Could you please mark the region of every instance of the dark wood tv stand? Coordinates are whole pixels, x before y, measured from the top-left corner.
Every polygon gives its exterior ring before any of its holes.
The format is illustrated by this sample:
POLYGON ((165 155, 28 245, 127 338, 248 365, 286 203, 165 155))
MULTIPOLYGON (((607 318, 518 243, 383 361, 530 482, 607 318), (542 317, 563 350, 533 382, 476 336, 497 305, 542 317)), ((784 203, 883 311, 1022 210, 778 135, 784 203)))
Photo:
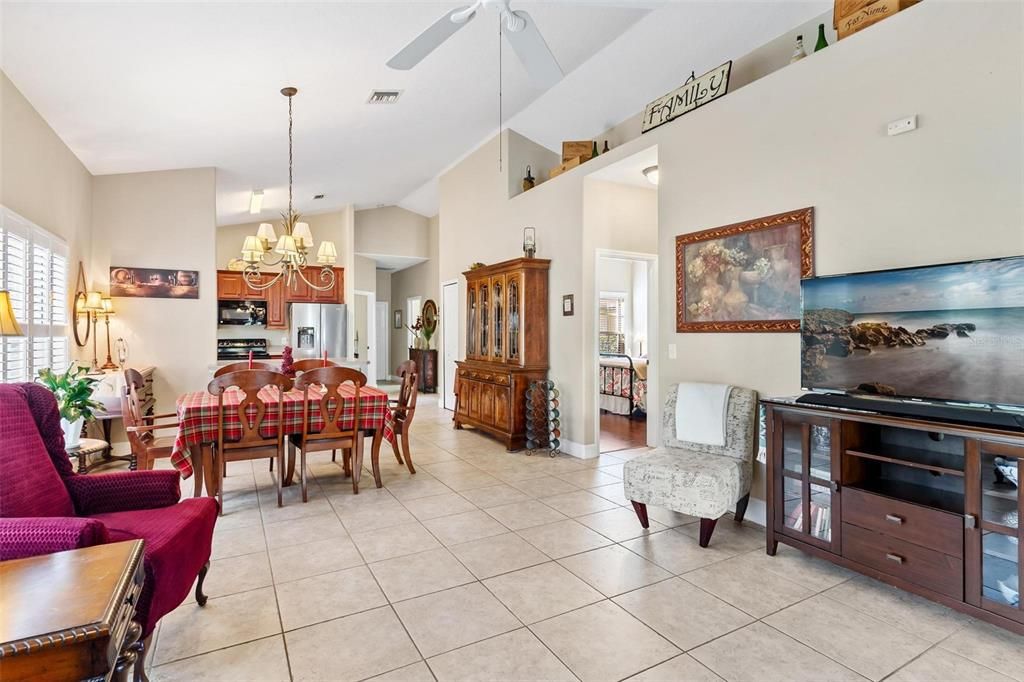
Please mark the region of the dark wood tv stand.
POLYGON ((1024 548, 1020 519, 1024 514, 1024 501, 1012 479, 1024 472, 1024 433, 950 423, 799 404, 790 399, 764 399, 768 429, 767 552, 773 556, 780 542, 1024 635, 1024 609, 1020 597, 1024 548))

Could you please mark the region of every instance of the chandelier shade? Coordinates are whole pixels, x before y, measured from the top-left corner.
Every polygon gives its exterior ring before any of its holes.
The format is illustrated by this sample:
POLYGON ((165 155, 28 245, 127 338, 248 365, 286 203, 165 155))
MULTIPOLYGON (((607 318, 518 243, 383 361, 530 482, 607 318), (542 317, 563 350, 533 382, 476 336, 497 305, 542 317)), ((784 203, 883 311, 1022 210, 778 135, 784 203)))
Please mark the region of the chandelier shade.
POLYGON ((299 221, 299 214, 293 210, 293 129, 292 101, 298 90, 292 86, 281 89, 281 94, 288 98, 288 209, 283 215, 283 233, 279 236, 272 223, 260 223, 256 235, 245 236, 242 247, 242 259, 246 264, 243 273, 247 286, 251 289, 259 291, 268 289, 283 279, 285 286, 294 286, 299 278, 312 289, 323 291, 334 289, 336 278, 332 265, 337 262, 337 252, 335 244, 330 241, 322 241, 317 250, 317 264, 321 272, 315 275, 307 275, 306 271, 314 266, 308 265, 307 256, 315 246, 309 223, 299 221), (263 273, 261 266, 272 267, 280 265, 280 271, 263 273), (322 284, 316 284, 311 280, 317 280, 322 284))

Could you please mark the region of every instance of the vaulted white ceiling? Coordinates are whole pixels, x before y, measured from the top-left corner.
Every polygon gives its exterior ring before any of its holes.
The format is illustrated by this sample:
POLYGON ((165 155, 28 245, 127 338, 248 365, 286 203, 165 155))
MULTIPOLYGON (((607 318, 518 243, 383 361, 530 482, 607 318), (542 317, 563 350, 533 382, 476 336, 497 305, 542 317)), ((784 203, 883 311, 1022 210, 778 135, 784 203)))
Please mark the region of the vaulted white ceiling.
MULTIPOLYGON (((431 183, 441 171, 498 131, 498 20, 492 11, 481 15, 410 72, 390 70, 384 61, 445 12, 466 2, 414 2, 4 3, 0 67, 93 174, 104 174, 205 166, 217 167, 218 223, 247 223, 249 190, 265 189, 264 216, 273 218, 287 203, 287 102, 278 89, 289 84, 300 89, 295 101, 295 196, 299 212, 324 212, 351 203, 361 207, 398 203, 427 214, 437 211, 431 183), (396 105, 368 105, 366 99, 374 88, 404 90, 396 105)), ((568 77, 545 93, 530 84, 507 44, 502 55, 503 118, 523 134, 555 147, 561 138, 586 138, 625 118, 686 77, 691 64, 699 70, 751 49, 828 7, 827 0, 782 0, 762 2, 630 2, 626 0, 520 1, 512 4, 531 13, 568 77)))

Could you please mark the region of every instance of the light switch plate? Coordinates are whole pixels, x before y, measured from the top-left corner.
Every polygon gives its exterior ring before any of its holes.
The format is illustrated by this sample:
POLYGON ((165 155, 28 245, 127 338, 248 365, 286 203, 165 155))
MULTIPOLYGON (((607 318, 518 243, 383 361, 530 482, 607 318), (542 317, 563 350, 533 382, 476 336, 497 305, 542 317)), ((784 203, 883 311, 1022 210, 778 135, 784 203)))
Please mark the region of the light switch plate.
POLYGON ((888 136, 893 136, 916 130, 917 126, 917 114, 890 122, 887 127, 887 132, 888 136))
POLYGON ((677 359, 677 344, 668 344, 668 355, 669 359, 677 359))

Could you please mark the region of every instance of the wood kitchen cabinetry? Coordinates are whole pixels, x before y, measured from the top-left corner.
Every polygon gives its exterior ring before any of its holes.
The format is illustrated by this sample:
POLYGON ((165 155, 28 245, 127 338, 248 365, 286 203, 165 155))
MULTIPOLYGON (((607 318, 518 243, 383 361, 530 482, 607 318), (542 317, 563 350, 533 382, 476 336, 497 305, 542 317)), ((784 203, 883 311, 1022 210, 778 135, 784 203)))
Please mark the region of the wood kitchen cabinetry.
POLYGON ((521 258, 478 268, 464 273, 467 283, 467 358, 457 362, 455 429, 470 425, 499 437, 509 450, 521 449, 525 442, 525 392, 531 381, 546 379, 548 370, 548 286, 549 260, 521 258))
MULTIPOLYGON (((241 271, 217 271, 217 300, 267 300, 267 320, 266 329, 271 330, 284 330, 288 328, 287 303, 317 303, 340 304, 344 303, 344 268, 334 268, 335 282, 333 287, 324 291, 315 290, 299 278, 290 287, 280 280, 273 286, 265 290, 252 289, 247 284, 241 271)), ((319 285, 319 268, 312 268, 308 276, 319 285)), ((272 275, 262 275, 264 283, 272 279, 272 275)))
POLYGON ((1024 507, 1018 488, 1024 455, 1024 433, 922 418, 897 417, 865 412, 852 412, 773 399, 765 401, 768 428, 767 551, 773 555, 779 541, 1024 635, 1024 611, 1020 598, 1024 545, 1020 522, 1024 507))

